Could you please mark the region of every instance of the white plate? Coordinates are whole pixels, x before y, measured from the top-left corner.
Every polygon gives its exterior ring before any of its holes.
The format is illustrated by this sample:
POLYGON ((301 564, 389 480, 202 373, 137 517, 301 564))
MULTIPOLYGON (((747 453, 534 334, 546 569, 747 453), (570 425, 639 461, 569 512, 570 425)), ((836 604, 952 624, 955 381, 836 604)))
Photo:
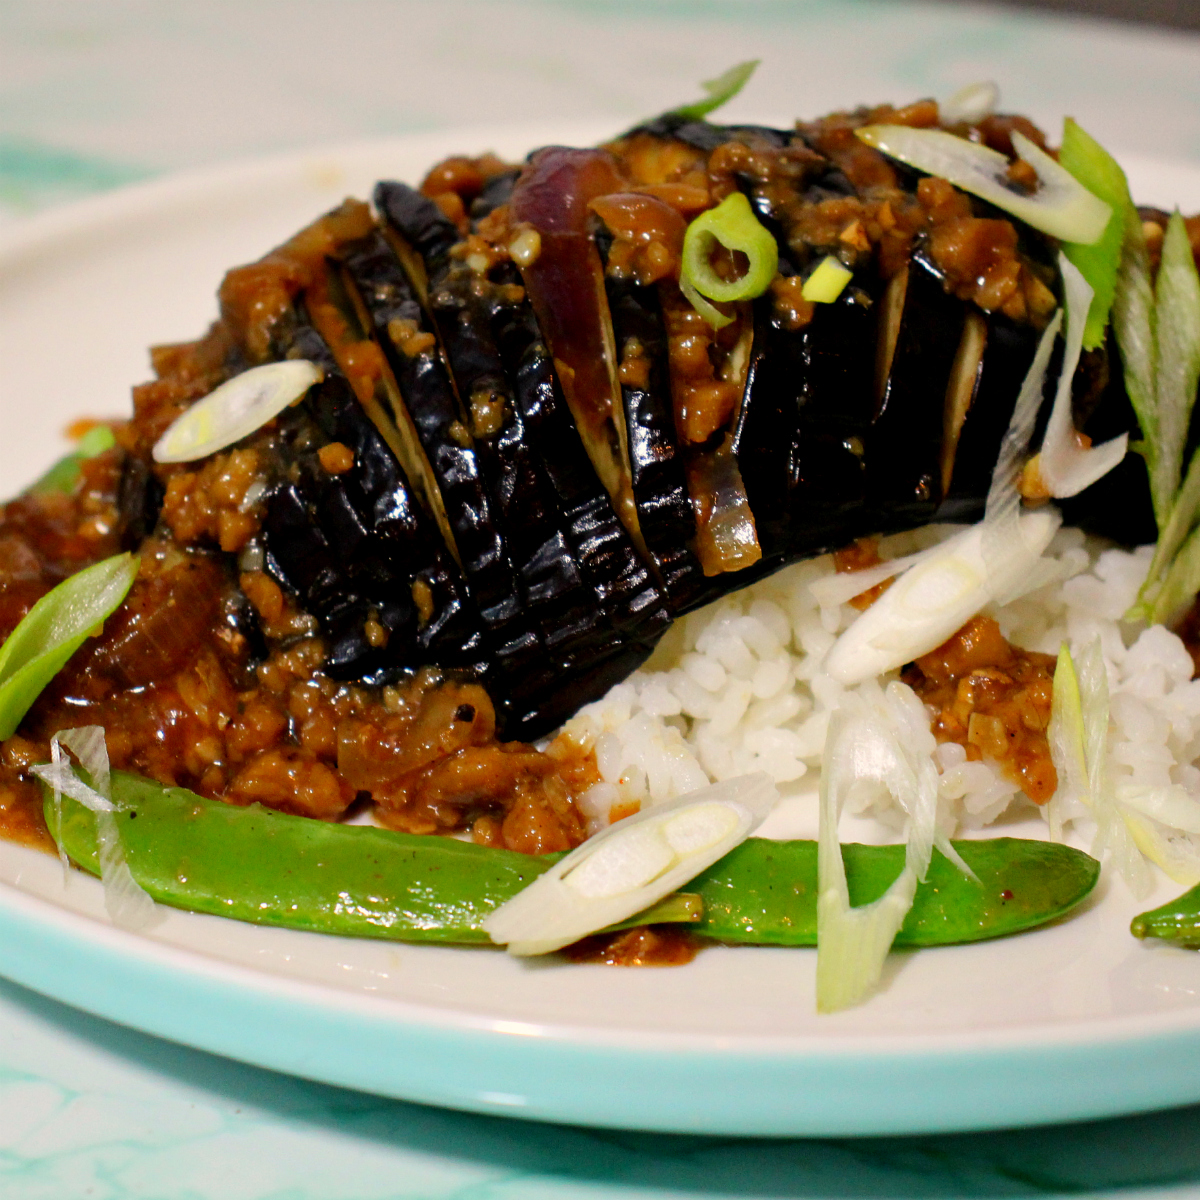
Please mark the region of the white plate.
MULTIPOLYGON (((111 929, 104 916, 98 883, 75 874, 66 887, 56 860, 6 843, 0 846, 0 973, 48 994, 150 1032, 282 1070, 408 1099, 588 1124, 738 1133, 874 1133, 996 1126, 1099 1115, 1200 1100, 1200 958, 1186 951, 1137 943, 1126 930, 1137 905, 1116 885, 1063 924, 1002 942, 892 956, 883 993, 859 1009, 818 1019, 813 1010, 814 953, 800 950, 712 948, 684 969, 631 971, 514 961, 497 952, 340 940, 179 913, 142 938, 111 929)), ((514 156, 548 140, 595 141, 609 129, 460 131, 349 147, 165 180, 31 220, 0 239, 0 479, 12 494, 62 450, 58 432, 71 417, 127 412, 129 384, 147 376, 146 345, 196 337, 215 314, 214 293, 225 267, 257 257, 347 193, 366 195, 377 177, 416 179, 445 152, 492 149, 514 156)), ((1135 195, 1161 204, 1200 209, 1200 170, 1131 163, 1135 195)), ((1180 890, 1165 883, 1154 903, 1180 890)))

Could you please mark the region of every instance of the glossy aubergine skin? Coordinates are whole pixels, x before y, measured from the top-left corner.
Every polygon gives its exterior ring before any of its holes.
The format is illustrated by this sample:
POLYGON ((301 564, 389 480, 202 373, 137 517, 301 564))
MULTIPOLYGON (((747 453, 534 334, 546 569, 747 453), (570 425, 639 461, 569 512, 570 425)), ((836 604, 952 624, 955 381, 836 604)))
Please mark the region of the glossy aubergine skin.
MULTIPOLYGON (((840 297, 789 325, 770 292, 755 300, 745 388, 726 439, 729 470, 740 476, 757 528, 763 559, 746 569, 704 577, 690 546, 697 532, 696 483, 684 468, 695 449, 680 443, 671 385, 671 352, 657 286, 607 271, 592 307, 608 328, 588 331, 575 345, 641 346, 647 370, 620 380, 627 457, 638 528, 620 518, 595 457, 596 423, 583 434, 515 263, 472 269, 460 247, 465 233, 429 198, 402 184, 384 182, 375 190, 381 228, 336 253, 349 288, 361 299, 366 334, 379 344, 428 459, 453 538, 448 546, 335 365, 286 426, 310 431, 295 441, 296 471, 270 495, 265 533, 269 567, 320 620, 331 645, 330 674, 369 679, 424 663, 481 674, 493 694, 504 737, 532 738, 553 728, 642 663, 672 618, 799 558, 830 551, 866 534, 978 519, 1012 406, 1041 334, 1038 329, 957 298, 918 237, 900 281, 860 260, 840 297), (315 463, 311 429, 354 448, 356 465, 346 476, 326 477, 315 463), (367 646, 361 628, 374 615, 392 632, 385 650, 367 646), (434 598, 433 614, 422 621, 412 600, 418 577, 434 598)), ((1142 463, 1131 456, 1117 471, 1063 506, 1068 520, 1133 543, 1153 536, 1142 463)), ((1136 427, 1112 346, 1077 375, 1077 424, 1096 441, 1136 427)), ((755 127, 723 127, 664 117, 637 131, 708 154, 732 141, 793 152, 800 135, 755 127)), ((789 242, 776 194, 748 174, 736 179, 779 244, 782 275, 805 274, 823 254, 789 242)), ((795 185, 808 203, 853 196, 855 189, 841 169, 827 163, 795 185)), ((333 362, 300 306, 276 353, 333 362)), ((475 224, 512 199, 518 171, 490 177, 468 207, 475 224)), ((1053 256, 1043 238, 1022 229, 1023 252, 1042 269, 1053 256)), ((612 235, 593 213, 590 235, 604 267, 612 235)), ((566 151, 545 161, 572 163, 566 151)))
POLYGON ((300 597, 307 609, 320 619, 328 640, 326 670, 332 678, 382 680, 392 671, 429 664, 482 671, 486 663, 486 648, 479 617, 457 568, 419 505, 392 452, 366 414, 323 340, 299 310, 281 339, 284 352, 310 359, 326 374, 288 418, 283 437, 291 445, 296 477, 279 482, 267 497, 263 533, 268 571, 300 597), (325 473, 316 454, 321 445, 336 440, 354 451, 355 469, 336 475, 325 473), (371 647, 364 628, 372 617, 388 631, 386 647, 371 647), (428 613, 423 619, 413 589, 427 589, 428 613))

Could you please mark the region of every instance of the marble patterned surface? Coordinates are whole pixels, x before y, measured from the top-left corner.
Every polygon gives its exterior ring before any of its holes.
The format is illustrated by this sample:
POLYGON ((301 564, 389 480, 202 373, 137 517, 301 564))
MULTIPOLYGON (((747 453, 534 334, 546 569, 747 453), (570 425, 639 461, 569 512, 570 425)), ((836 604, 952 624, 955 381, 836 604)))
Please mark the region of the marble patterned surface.
MULTIPOLYGON (((1007 105, 1030 112, 1051 128, 1069 111, 1113 148, 1200 162, 1200 35, 1010 11, 886 0, 201 0, 182 6, 146 0, 6 0, 0 7, 0 221, 158 173, 312 144, 482 122, 611 117, 614 127, 696 95, 695 82, 742 58, 763 57, 758 78, 729 111, 732 117, 809 115, 865 100, 943 95, 978 77, 1000 81, 1007 105)), ((539 1126, 421 1108, 286 1078, 150 1039, 0 982, 0 1197, 7 1200, 647 1200, 651 1198, 956 1197, 1105 1194, 1200 1198, 1200 1108, 1043 1130, 851 1141, 760 1141, 655 1136, 539 1126)))

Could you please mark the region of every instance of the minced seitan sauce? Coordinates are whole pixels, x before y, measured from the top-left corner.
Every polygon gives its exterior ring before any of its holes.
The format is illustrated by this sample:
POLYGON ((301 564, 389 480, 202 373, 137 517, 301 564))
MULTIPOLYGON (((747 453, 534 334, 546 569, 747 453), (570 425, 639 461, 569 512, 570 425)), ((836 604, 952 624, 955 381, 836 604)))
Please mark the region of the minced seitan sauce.
MULTIPOLYGON (((476 841, 533 854, 570 849, 587 834, 573 798, 598 779, 593 760, 561 739, 547 754, 525 744, 497 741, 493 706, 482 686, 423 671, 397 686, 373 689, 336 683, 321 672, 325 652, 313 619, 297 608, 254 559, 252 541, 260 526, 263 485, 278 468, 271 425, 243 444, 195 466, 154 466, 164 497, 157 532, 139 546, 140 569, 126 602, 46 689, 13 736, 0 746, 0 834, 52 850, 30 766, 49 758, 49 739, 59 729, 102 724, 112 766, 242 806, 254 803, 322 820, 338 820, 355 802, 372 801, 381 824, 414 833, 471 832, 476 841)), ((125 530, 119 495, 126 456, 148 459, 147 450, 181 410, 220 381, 231 343, 221 324, 199 343, 157 352, 158 380, 135 390, 135 419, 115 428, 118 447, 88 462, 72 495, 25 495, 0 508, 0 639, 7 636, 39 597, 76 570, 119 551, 125 530)), ((333 455, 326 469, 343 469, 333 455)))
POLYGON ((1054 656, 1012 646, 1003 636, 995 620, 983 615, 973 618, 943 645, 918 659, 905 672, 903 678, 934 711, 933 730, 938 742, 957 742, 965 747, 969 760, 990 759, 1036 803, 1043 804, 1053 796, 1058 782, 1047 739, 1053 692, 1054 656))

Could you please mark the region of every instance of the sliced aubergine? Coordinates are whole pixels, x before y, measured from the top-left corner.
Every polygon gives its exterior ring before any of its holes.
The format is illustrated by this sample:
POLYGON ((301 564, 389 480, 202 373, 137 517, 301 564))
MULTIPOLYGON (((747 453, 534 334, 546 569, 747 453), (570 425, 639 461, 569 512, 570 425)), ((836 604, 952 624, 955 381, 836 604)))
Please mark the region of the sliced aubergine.
POLYGON ((768 295, 756 303, 756 348, 734 447, 770 556, 789 559, 833 550, 868 530, 865 451, 875 407, 875 365, 870 349, 874 344, 880 286, 871 274, 859 272, 834 303, 816 305, 809 321, 799 329, 789 329, 768 295))
POLYGON ((267 496, 263 535, 268 570, 297 595, 320 622, 328 643, 325 669, 332 678, 381 680, 396 669, 428 665, 481 669, 488 656, 480 621, 457 568, 409 485, 392 451, 365 412, 330 350, 299 305, 277 347, 285 355, 306 358, 321 367, 325 379, 309 391, 301 405, 287 413, 282 436, 293 461, 287 477, 267 496), (354 456, 351 468, 332 475, 321 463, 317 450, 330 442, 342 443, 354 456), (367 628, 370 621, 384 629, 383 637, 367 628))
MULTIPOLYGON (((520 581, 523 606, 542 643, 537 661, 524 667, 518 688, 545 686, 555 673, 545 651, 569 637, 572 630, 593 620, 594 600, 564 535, 563 522, 550 481, 526 434, 499 356, 492 340, 486 311, 462 311, 457 318, 439 326, 455 385, 469 396, 470 433, 496 518, 520 581)), ((426 317, 388 238, 378 233, 342 250, 342 263, 391 366, 402 397, 419 397, 430 372, 443 369, 434 335, 423 328, 426 317)), ((438 277, 432 290, 439 296, 456 293, 448 280, 438 277)), ((464 305, 476 303, 470 292, 462 295, 464 305)))
POLYGON ((942 453, 946 398, 966 316, 966 304, 946 291, 940 271, 920 249, 912 255, 908 269, 891 280, 881 308, 878 338, 879 368, 876 412, 864 446, 868 499, 882 529, 905 529, 929 521, 942 499, 942 453))
POLYGON ((680 253, 686 224, 676 211, 654 197, 636 194, 603 197, 592 206, 602 224, 596 238, 605 272, 606 293, 626 427, 632 491, 642 535, 673 609, 680 611, 695 604, 709 589, 700 564, 691 547, 697 533, 683 459, 678 447, 670 383, 667 338, 655 278, 680 253), (646 249, 658 254, 657 270, 644 260, 646 249))
POLYGON ((552 649, 564 672, 554 692, 544 697, 534 719, 549 729, 634 670, 647 657, 671 620, 665 599, 614 510, 608 494, 593 469, 558 382, 550 355, 528 303, 498 305, 492 325, 528 438, 545 463, 564 522, 564 535, 594 596, 591 613, 571 639, 561 639, 552 649))
POLYGON ((598 197, 624 191, 625 185, 615 160, 605 151, 550 147, 536 152, 515 184, 509 206, 516 233, 512 249, 539 326, 554 361, 557 374, 583 444, 621 520, 640 549, 644 549, 632 486, 629 450, 601 260, 592 236, 589 203, 598 197))

